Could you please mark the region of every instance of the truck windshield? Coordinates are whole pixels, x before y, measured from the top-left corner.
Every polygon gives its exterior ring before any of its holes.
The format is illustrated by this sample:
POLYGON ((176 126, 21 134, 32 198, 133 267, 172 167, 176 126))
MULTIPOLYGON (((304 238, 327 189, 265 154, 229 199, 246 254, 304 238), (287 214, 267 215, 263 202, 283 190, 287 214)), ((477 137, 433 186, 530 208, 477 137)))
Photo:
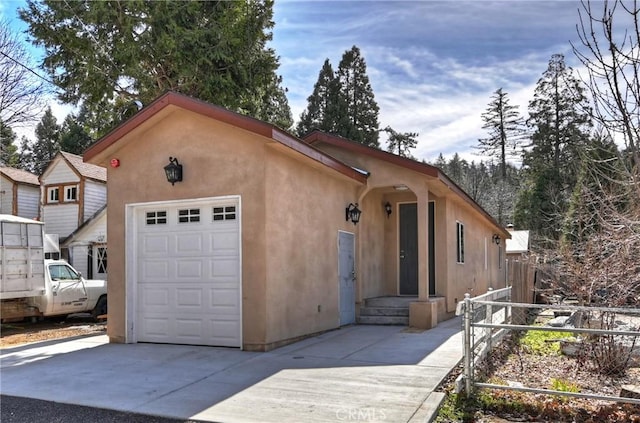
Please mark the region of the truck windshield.
POLYGON ((79 280, 79 275, 69 267, 65 265, 50 265, 49 270, 51 280, 79 280))

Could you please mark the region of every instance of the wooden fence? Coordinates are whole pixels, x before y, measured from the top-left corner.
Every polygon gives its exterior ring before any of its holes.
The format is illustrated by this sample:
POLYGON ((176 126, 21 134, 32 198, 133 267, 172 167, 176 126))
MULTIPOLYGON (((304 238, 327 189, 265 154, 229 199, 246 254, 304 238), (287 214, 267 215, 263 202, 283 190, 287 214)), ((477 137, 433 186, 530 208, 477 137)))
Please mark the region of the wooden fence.
POLYGON ((532 256, 526 257, 508 258, 506 271, 507 285, 512 288, 511 295, 511 301, 517 303, 534 303, 535 295, 536 256, 532 256))

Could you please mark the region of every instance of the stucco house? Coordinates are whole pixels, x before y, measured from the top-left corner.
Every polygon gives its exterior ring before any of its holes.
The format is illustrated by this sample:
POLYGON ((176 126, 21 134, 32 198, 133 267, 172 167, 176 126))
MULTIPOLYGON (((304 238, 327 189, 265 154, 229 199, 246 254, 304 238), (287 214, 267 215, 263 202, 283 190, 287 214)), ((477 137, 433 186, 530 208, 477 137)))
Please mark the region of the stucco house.
POLYGON ((0 167, 0 214, 8 214, 31 219, 36 219, 39 215, 40 187, 38 176, 27 171, 22 170, 9 167, 0 167))
POLYGON ((106 178, 106 168, 83 162, 82 156, 60 151, 49 164, 40 177, 42 210, 40 216, 45 225, 45 234, 57 236, 63 257, 87 278, 98 279, 107 279, 106 197, 107 193, 106 178))
POLYGON ((310 335, 354 323, 364 299, 383 296, 405 296, 411 300, 410 325, 428 329, 452 314, 465 292, 481 293, 494 284, 504 284, 494 239, 510 235, 437 168, 317 132, 303 141, 274 126, 180 94, 169 91, 91 146, 84 154, 85 162, 108 167, 107 223, 109 244, 109 337, 111 342, 153 342, 226 346, 265 351, 310 335))

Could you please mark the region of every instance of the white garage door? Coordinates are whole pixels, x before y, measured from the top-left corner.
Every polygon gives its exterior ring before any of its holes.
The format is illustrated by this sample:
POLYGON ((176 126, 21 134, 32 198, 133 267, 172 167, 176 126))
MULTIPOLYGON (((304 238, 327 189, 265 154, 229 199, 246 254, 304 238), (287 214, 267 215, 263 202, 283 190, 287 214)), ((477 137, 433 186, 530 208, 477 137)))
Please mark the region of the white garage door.
POLYGON ((136 207, 135 213, 137 237, 135 251, 137 298, 136 305, 136 334, 139 342, 151 342, 241 347, 241 306, 239 206, 236 200, 212 201, 197 203, 173 203, 166 205, 144 205, 136 207))

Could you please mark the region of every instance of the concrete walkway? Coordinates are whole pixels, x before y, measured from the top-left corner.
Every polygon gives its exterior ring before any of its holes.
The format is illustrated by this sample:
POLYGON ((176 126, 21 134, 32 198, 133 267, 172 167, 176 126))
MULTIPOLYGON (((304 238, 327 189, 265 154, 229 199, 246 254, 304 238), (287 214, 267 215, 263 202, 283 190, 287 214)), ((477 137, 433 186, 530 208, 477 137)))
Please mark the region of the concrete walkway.
POLYGON ((148 344, 109 344, 105 335, 55 342, 47 342, 0 350, 0 394, 169 417, 219 422, 338 422, 343 421, 430 422, 444 395, 432 391, 462 358, 461 321, 456 318, 440 324, 434 329, 422 332, 395 326, 352 326, 333 331, 265 353, 247 352, 225 348, 148 344))

